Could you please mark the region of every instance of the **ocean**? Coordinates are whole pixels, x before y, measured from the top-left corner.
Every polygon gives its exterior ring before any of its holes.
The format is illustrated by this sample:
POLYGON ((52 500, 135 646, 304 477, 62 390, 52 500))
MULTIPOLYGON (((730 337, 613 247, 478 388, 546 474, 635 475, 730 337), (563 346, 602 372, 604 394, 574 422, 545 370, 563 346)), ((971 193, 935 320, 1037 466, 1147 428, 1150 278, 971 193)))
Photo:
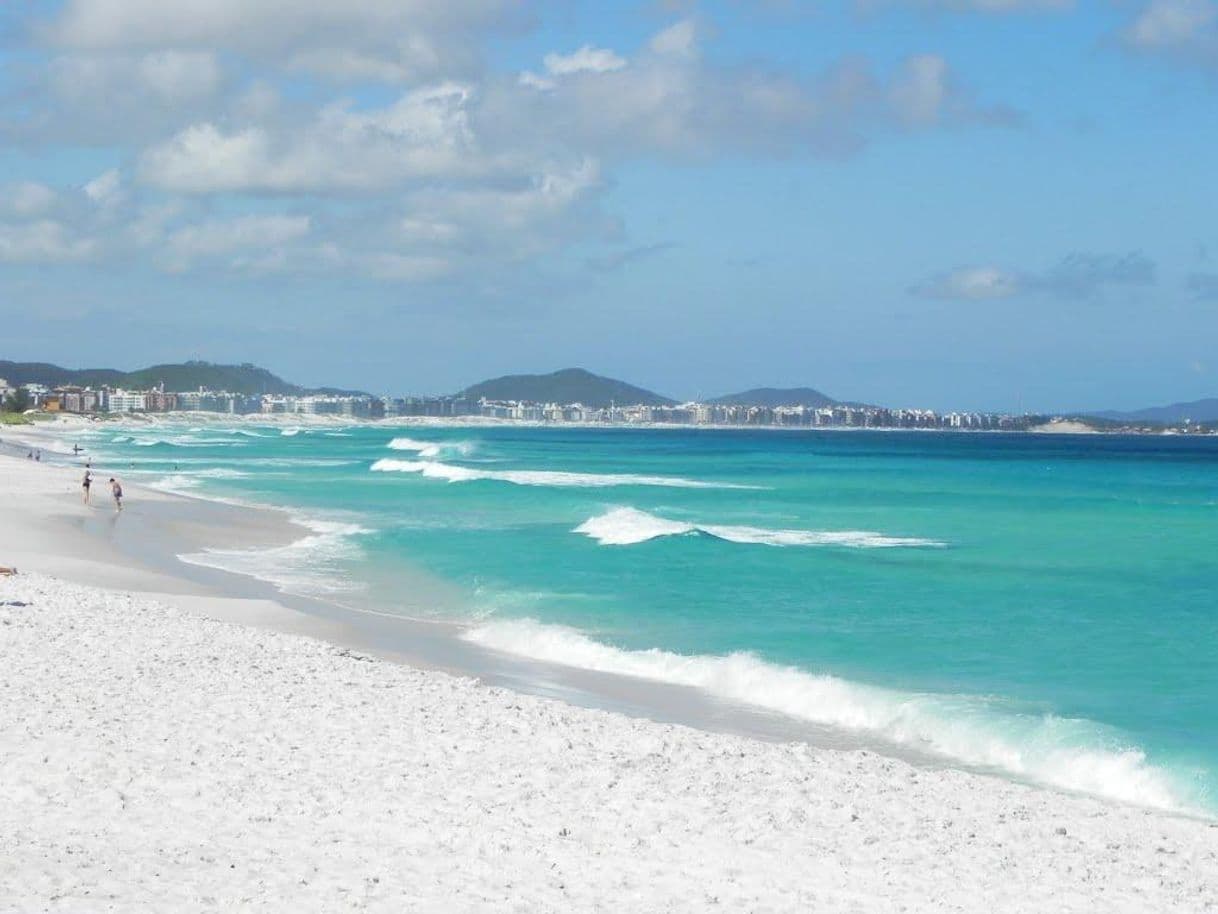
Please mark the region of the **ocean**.
POLYGON ((291 546, 253 552, 215 550, 186 560, 258 575, 291 592, 413 617, 457 619, 471 642, 536 659, 694 686, 718 697, 1018 779, 1166 809, 1218 815, 1218 438, 679 429, 373 426, 273 426, 186 422, 96 424, 70 439, 128 479, 196 495, 286 506, 309 525, 311 536, 291 546), (438 586, 412 587, 423 573, 438 586))

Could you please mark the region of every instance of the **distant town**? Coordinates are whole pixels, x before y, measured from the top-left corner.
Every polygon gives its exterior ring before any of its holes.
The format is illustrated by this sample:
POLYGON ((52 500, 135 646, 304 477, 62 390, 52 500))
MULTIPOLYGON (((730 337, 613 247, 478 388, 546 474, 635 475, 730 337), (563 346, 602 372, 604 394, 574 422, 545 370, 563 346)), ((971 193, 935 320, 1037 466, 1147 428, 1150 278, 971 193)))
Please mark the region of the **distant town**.
POLYGON ((323 388, 308 389, 292 384, 253 364, 223 365, 200 361, 158 365, 132 372, 109 369, 66 369, 49 363, 0 362, 0 372, 18 380, 12 384, 0 377, 0 422, 25 421, 64 413, 96 418, 192 414, 282 417, 328 417, 339 420, 426 419, 585 425, 885 429, 985 431, 1094 431, 1153 434, 1218 433, 1218 400, 1174 405, 1172 418, 1125 415, 1061 415, 896 408, 836 400, 813 388, 757 388, 704 401, 680 402, 640 387, 573 367, 541 375, 512 375, 486 380, 449 396, 377 396, 364 391, 323 388))
POLYGON ((96 388, 67 385, 51 388, 34 382, 14 387, 0 378, 0 403, 46 414, 129 416, 181 413, 286 416, 327 416, 359 420, 376 420, 390 418, 471 418, 551 424, 660 425, 819 428, 847 428, 1022 431, 1051 422, 1052 416, 888 408, 862 405, 786 406, 723 405, 692 402, 673 405, 625 404, 594 408, 575 403, 562 404, 454 396, 414 397, 382 397, 367 395, 252 395, 202 388, 190 391, 167 391, 161 386, 145 390, 102 387, 96 388))

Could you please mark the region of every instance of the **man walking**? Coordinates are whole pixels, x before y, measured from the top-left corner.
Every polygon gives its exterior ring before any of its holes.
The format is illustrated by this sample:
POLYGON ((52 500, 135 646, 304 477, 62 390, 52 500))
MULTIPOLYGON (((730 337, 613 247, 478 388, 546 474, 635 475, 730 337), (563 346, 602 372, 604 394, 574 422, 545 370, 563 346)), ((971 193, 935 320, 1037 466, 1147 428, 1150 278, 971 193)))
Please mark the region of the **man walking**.
POLYGON ((116 511, 122 511, 122 501, 123 493, 121 485, 115 478, 110 478, 109 482, 116 506, 116 511))

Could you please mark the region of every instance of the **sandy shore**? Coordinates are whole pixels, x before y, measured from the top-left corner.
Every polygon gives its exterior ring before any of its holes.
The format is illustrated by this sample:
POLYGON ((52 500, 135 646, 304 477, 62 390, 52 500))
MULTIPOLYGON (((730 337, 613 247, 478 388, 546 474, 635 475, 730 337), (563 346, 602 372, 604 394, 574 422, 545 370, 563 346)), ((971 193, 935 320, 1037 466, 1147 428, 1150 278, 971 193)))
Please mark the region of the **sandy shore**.
MULTIPOLYGON (((143 561, 104 501, 90 512, 80 507, 78 472, 0 457, 0 565, 17 564, 24 572, 0 584, 0 785, 0 911, 311 910, 948 911, 1201 911, 1218 909, 1218 828, 1214 824, 1025 786, 966 772, 923 768, 870 752, 838 751, 669 725, 494 687, 511 676, 462 677, 387 661, 351 645, 338 621, 330 628, 273 598, 232 599, 221 579, 179 577, 154 554, 143 561)), ((129 517, 163 537, 205 546, 219 535, 254 544, 299 534, 284 517, 136 489, 129 517)))

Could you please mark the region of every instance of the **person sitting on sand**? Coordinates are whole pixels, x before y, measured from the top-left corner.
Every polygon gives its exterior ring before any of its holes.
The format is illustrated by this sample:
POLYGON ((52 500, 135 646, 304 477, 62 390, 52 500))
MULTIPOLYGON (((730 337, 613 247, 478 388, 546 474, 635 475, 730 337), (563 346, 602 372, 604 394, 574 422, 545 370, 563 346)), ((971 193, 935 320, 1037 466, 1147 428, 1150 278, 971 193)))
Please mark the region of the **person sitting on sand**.
POLYGON ((88 505, 90 500, 91 474, 87 468, 82 481, 83 493, 83 500, 84 504, 88 505))
POLYGON ((122 511, 122 500, 123 494, 121 484, 114 478, 110 478, 109 481, 116 506, 117 511, 122 511))

